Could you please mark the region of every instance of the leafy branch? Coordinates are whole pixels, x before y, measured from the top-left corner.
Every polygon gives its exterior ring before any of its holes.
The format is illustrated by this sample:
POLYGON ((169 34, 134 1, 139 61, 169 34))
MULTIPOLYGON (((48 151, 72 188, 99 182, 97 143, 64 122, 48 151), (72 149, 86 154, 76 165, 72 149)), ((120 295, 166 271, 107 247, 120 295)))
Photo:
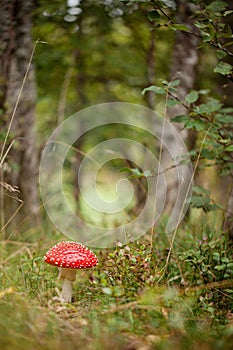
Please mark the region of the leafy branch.
POLYGON ((192 28, 184 23, 177 23, 173 18, 172 8, 161 1, 151 0, 154 10, 148 13, 148 17, 150 21, 156 23, 157 28, 158 27, 164 26, 176 31, 178 30, 201 39, 202 45, 208 44, 216 49, 216 54, 219 61, 214 70, 215 72, 226 76, 229 80, 233 81, 233 66, 227 62, 223 62, 222 59, 227 56, 229 57, 233 57, 233 53, 226 47, 233 44, 233 36, 231 28, 223 22, 225 18, 232 13, 232 10, 227 10, 227 3, 220 1, 214 1, 207 5, 200 1, 189 4, 194 7, 196 11, 192 10, 193 24, 192 28), (196 16, 197 20, 194 20, 196 16))

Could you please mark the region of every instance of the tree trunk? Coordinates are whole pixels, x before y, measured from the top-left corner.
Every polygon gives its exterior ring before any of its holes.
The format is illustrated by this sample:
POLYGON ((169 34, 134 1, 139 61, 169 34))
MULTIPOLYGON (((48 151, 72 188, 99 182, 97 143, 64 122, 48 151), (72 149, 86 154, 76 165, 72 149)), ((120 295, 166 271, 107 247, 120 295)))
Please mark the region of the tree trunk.
MULTIPOLYGON (((198 43, 198 38, 183 31, 177 31, 176 34, 171 63, 170 76, 170 80, 180 80, 180 84, 177 90, 176 96, 182 101, 185 97, 194 86, 196 77, 195 69, 198 61, 198 53, 197 49, 198 43)), ((168 190, 166 200, 167 202, 166 209, 170 212, 174 206, 178 193, 178 182, 179 180, 177 176, 176 170, 175 168, 167 171, 166 178, 168 190)), ((176 23, 181 23, 185 25, 193 32, 193 21, 192 16, 194 9, 191 7, 194 5, 183 1, 177 1, 177 14, 176 23)), ((170 119, 177 115, 188 114, 186 109, 183 105, 179 104, 168 109, 167 118, 170 119)), ((178 125, 177 128, 188 148, 191 146, 186 143, 195 142, 195 135, 188 132, 187 128, 182 130, 178 125)), ((173 160, 172 160, 168 150, 163 150, 162 159, 162 165, 163 169, 170 168, 173 164, 173 160)), ((167 143, 170 139, 170 145, 169 149, 171 150, 175 144, 174 140, 170 136, 172 135, 167 135, 165 129, 164 138, 167 139, 167 143)), ((181 207, 176 209, 177 213, 173 213, 176 218, 179 218, 183 203, 180 203, 181 207)))
MULTIPOLYGON (((155 32, 155 28, 152 28, 150 34, 150 38, 148 47, 145 53, 146 57, 147 67, 147 86, 155 84, 155 57, 156 51, 155 32)), ((136 206, 133 212, 137 215, 142 211, 145 205, 148 196, 147 189, 147 183, 146 179, 142 178, 137 178, 134 180, 132 180, 134 187, 136 198, 136 206)), ((153 91, 148 91, 145 97, 148 108, 155 109, 155 97, 153 91)), ((136 165, 128 161, 129 167, 134 168, 136 165)))
MULTIPOLYGON (((156 47, 155 38, 155 28, 152 28, 151 31, 150 36, 150 40, 147 55, 147 82, 148 86, 155 84, 155 51, 156 47)), ((155 99, 154 94, 152 91, 148 91, 145 97, 146 97, 147 104, 149 108, 154 109, 155 107, 155 99)))
MULTIPOLYGON (((233 170, 229 175, 221 177, 221 190, 222 196, 221 200, 226 207, 225 217, 223 223, 223 229, 228 236, 231 241, 233 241, 233 184, 233 170), (227 197, 227 203, 225 202, 227 197)), ((232 82, 227 81, 225 77, 219 75, 218 80, 219 78, 219 84, 221 91, 220 91, 224 99, 224 105, 227 107, 232 107, 232 102, 233 86, 232 82)), ((231 27, 231 30, 233 30, 233 14, 232 14, 225 17, 224 22, 231 27)), ((231 0, 226 0, 228 6, 228 10, 233 10, 233 5, 231 0)), ((232 64, 232 57, 226 57, 226 62, 232 64)), ((232 51, 233 49, 233 45, 227 48, 232 51)), ((231 157, 233 160, 233 152, 231 152, 231 157)), ((231 128, 232 133, 233 132, 233 128, 231 128)))
MULTIPOLYGON (((225 217, 223 225, 223 229, 228 235, 230 240, 233 241, 233 190, 232 181, 231 184, 228 183, 229 188, 230 188, 228 196, 228 201, 227 201, 225 217)), ((232 176, 231 179, 232 180, 232 176)))
MULTIPOLYGON (((19 196, 23 202, 22 207, 17 215, 18 222, 27 217, 26 223, 35 223, 35 215, 37 218, 38 202, 38 188, 37 184, 38 164, 38 156, 36 148, 35 132, 34 128, 35 124, 35 81, 33 68, 31 65, 22 93, 19 103, 10 131, 6 146, 8 146, 12 140, 15 140, 4 165, 4 173, 2 168, 2 178, 12 186, 18 186, 20 192, 19 196)), ((11 117, 18 97, 32 51, 32 42, 31 35, 33 0, 2 0, 0 4, 0 40, 1 44, 0 49, 0 99, 1 119, 0 123, 5 137, 10 124, 11 117)), ((19 203, 5 194, 1 201, 2 203, 1 212, 6 214, 2 216, 1 227, 13 215, 19 203)), ((4 148, 3 157, 7 147, 4 148)))

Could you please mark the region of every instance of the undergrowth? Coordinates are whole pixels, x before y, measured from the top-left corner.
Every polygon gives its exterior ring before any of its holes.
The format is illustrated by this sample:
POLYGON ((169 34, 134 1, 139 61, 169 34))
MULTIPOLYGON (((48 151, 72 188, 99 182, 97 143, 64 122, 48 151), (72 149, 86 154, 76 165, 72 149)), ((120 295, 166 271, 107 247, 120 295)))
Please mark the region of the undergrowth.
POLYGON ((232 287, 233 275, 233 250, 225 236, 218 232, 204 232, 203 229, 194 234, 185 223, 179 231, 169 263, 165 270, 169 238, 164 235, 162 227, 157 229, 151 246, 149 237, 145 236, 140 240, 123 246, 118 242, 115 248, 99 251, 95 251, 99 258, 99 264, 96 268, 83 272, 79 271, 74 287, 74 298, 72 304, 61 304, 55 298, 61 288, 61 283, 57 278, 58 273, 57 269, 44 263, 43 254, 56 242, 50 237, 38 242, 1 241, 1 260, 0 279, 1 283, 0 300, 0 339, 1 349, 62 349, 66 346, 70 349, 167 349, 171 347, 178 349, 230 349, 233 338, 233 291, 232 287))

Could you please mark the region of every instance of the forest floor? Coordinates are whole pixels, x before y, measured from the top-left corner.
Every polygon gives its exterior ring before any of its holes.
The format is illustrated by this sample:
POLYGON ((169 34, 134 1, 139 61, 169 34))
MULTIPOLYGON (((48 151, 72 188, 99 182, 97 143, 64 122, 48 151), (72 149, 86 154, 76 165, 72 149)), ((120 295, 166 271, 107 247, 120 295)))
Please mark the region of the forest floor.
POLYGON ((225 237, 207 225, 198 228, 186 222, 178 232, 169 262, 165 264, 168 255, 169 243, 162 226, 157 228, 151 245, 151 237, 145 236, 139 241, 123 246, 117 244, 115 248, 95 252, 99 259, 99 266, 84 272, 78 271, 77 279, 74 285, 73 302, 69 304, 59 302, 56 297, 61 289, 61 281, 57 279, 58 273, 56 268, 44 263, 43 257, 47 250, 57 242, 64 239, 56 232, 45 235, 48 229, 41 228, 7 240, 2 240, 0 244, 1 267, 0 272, 0 350, 75 349, 97 350, 102 349, 142 350, 159 349, 233 349, 233 250, 229 245, 225 237))

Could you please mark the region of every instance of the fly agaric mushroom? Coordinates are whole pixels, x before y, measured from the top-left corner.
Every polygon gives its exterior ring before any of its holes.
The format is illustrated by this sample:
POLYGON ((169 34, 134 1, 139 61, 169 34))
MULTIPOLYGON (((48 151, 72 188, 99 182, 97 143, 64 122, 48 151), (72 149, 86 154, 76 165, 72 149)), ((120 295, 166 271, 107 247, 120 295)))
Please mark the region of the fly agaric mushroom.
POLYGON ((72 298, 72 283, 75 282, 77 269, 81 269, 94 267, 98 264, 98 260, 94 253, 83 245, 76 242, 65 241, 59 243, 54 246, 46 253, 44 257, 44 261, 49 264, 60 268, 59 279, 63 279, 63 283, 61 297, 61 301, 66 302, 71 302, 72 298))

